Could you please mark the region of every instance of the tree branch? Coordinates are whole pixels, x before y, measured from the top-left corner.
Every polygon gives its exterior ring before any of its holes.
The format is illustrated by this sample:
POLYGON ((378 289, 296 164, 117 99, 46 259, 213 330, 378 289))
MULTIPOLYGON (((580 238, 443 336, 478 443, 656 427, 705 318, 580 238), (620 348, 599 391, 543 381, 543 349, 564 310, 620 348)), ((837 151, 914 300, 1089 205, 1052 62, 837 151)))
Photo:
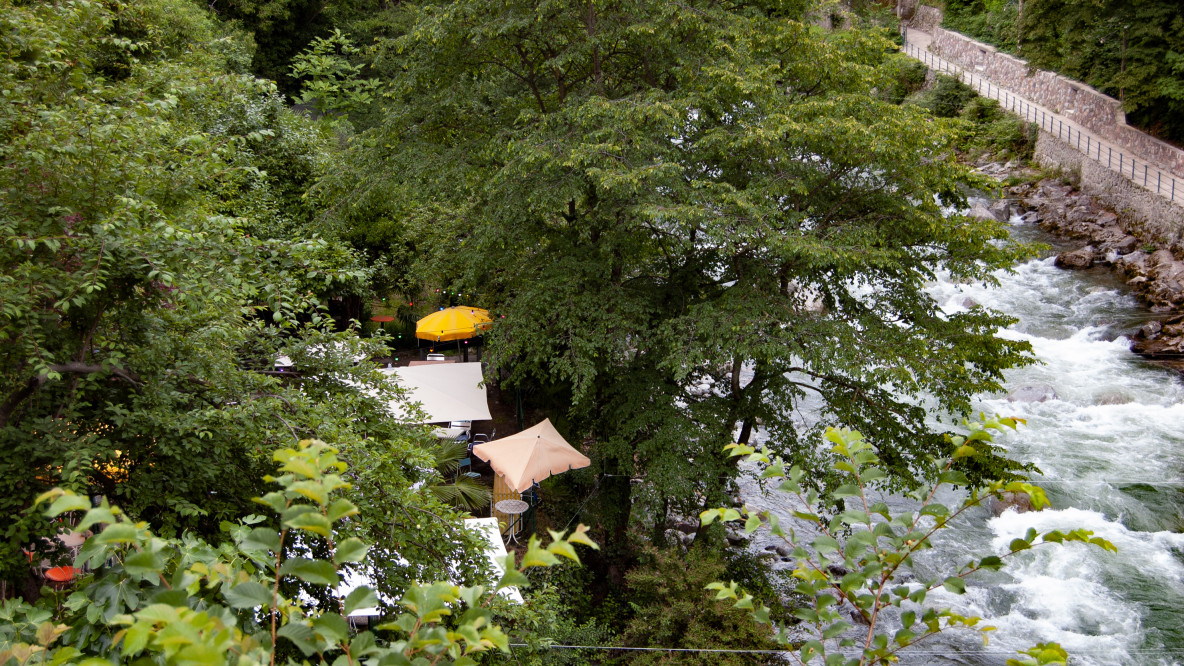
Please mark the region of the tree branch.
POLYGON ((52 371, 63 374, 95 374, 107 372, 136 386, 142 385, 142 381, 138 375, 116 367, 105 367, 101 365, 91 364, 80 362, 71 362, 62 364, 52 364, 47 367, 52 371))

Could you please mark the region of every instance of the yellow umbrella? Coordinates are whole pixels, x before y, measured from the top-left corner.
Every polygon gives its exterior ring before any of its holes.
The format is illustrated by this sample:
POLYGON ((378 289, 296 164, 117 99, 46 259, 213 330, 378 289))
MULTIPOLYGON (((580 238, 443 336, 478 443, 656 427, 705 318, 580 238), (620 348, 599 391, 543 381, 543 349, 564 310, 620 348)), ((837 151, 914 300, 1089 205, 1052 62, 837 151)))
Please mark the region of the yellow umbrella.
POLYGON ((477 335, 489 326, 492 321, 487 310, 466 306, 453 306, 432 313, 417 321, 416 336, 421 339, 433 341, 449 341, 465 339, 477 335))
POLYGON ((554 474, 589 466, 591 460, 569 445, 548 420, 544 421, 520 433, 487 443, 474 446, 473 453, 490 464, 496 473, 502 476, 509 487, 520 493, 526 491, 534 484, 554 474))

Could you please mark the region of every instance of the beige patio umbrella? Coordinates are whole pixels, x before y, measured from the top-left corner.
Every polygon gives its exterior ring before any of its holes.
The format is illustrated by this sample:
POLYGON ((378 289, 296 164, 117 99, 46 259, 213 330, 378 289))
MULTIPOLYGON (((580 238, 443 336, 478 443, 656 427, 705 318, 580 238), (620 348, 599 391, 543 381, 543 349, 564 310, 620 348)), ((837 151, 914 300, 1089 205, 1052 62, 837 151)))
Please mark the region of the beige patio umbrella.
POLYGON ((473 452, 476 456, 489 463, 496 473, 502 476, 509 487, 520 493, 526 491, 534 484, 554 474, 589 466, 591 460, 569 445, 552 425, 548 418, 540 423, 519 433, 487 443, 474 446, 473 452))

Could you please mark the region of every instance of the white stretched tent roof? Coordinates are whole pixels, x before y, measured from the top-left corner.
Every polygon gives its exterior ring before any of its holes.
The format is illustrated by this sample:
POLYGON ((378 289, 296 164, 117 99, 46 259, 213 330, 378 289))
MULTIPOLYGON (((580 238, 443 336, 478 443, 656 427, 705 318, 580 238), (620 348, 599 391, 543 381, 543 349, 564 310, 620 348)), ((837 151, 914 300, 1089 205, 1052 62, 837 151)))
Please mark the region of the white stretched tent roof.
MULTIPOLYGON (((497 518, 472 518, 462 521, 466 529, 475 530, 486 540, 485 554, 492 566, 496 579, 505 574, 503 560, 508 553, 503 543, 497 518)), ((345 574, 336 591, 336 596, 340 599, 344 599, 355 589, 364 585, 370 587, 378 595, 376 583, 366 573, 350 572, 345 574)), ((518 603, 525 603, 520 591, 516 586, 511 586, 498 591, 498 595, 518 603)), ((377 607, 358 608, 348 616, 354 618, 381 615, 377 607)), ((395 600, 380 596, 381 601, 392 606, 395 600)), ((407 565, 406 561, 399 557, 400 564, 407 565)))
MULTIPOLYGON (((488 544, 485 553, 492 564, 495 574, 499 578, 505 573, 503 560, 508 553, 503 543, 498 518, 473 518, 463 520, 466 528, 480 531, 488 544)), ((523 598, 517 586, 511 586, 498 591, 500 595, 506 598, 523 604, 523 598)))
MULTIPOLYGON (((393 376, 401 387, 407 391, 407 402, 420 402, 422 411, 428 416, 421 423, 491 419, 480 363, 450 363, 446 364, 380 369, 384 373, 393 376)), ((410 420, 405 403, 393 400, 389 406, 392 413, 399 419, 410 420)))

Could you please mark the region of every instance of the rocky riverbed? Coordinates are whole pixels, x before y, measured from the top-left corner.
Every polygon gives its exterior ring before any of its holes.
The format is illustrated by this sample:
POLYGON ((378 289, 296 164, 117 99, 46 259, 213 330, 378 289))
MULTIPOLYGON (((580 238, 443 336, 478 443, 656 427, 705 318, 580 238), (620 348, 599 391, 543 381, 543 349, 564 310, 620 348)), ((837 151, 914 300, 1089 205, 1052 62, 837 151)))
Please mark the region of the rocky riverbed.
MULTIPOLYGON (((1149 359, 1163 362, 1184 372, 1184 262, 1179 257, 1179 248, 1164 247, 1155 239, 1145 237, 1136 226, 1117 212, 1104 208, 1094 198, 1057 179, 1048 179, 1006 187, 1003 198, 989 206, 979 205, 972 210, 971 215, 1007 220, 1014 214, 1063 238, 1080 241, 1080 247, 1057 255, 1056 266, 1067 269, 1085 269, 1100 264, 1110 267, 1125 279, 1127 285, 1147 303, 1152 313, 1163 316, 1144 325, 1133 337, 1131 350, 1149 359)), ((988 175, 1004 177, 1015 172, 1015 164, 981 166, 988 175)))

